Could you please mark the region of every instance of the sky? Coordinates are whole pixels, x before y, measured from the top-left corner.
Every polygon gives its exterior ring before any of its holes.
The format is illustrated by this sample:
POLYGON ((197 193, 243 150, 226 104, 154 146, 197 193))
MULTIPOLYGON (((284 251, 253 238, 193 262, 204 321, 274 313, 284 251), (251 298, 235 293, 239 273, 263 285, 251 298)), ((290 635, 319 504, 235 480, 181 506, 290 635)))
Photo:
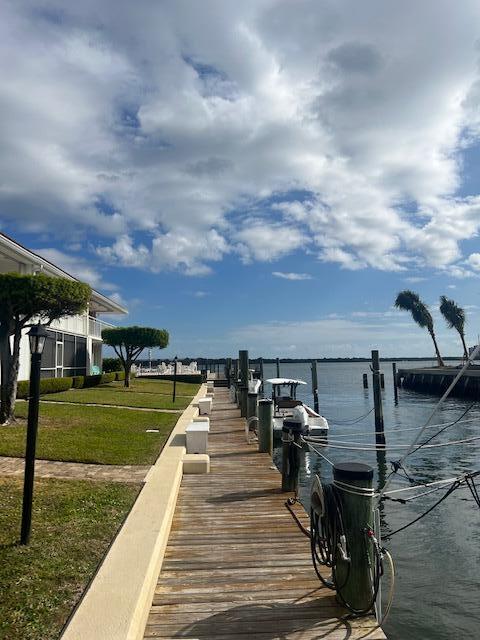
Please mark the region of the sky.
POLYGON ((374 347, 386 356, 432 356, 430 336, 392 306, 398 290, 416 290, 432 309, 442 353, 454 356, 462 352, 457 334, 447 329, 438 311, 438 297, 445 293, 467 309, 467 342, 474 344, 480 331, 480 3, 476 0, 403 0, 246 0, 158 1, 86 0, 76 3, 41 0, 0 0, 0 229, 130 309, 128 316, 112 318, 112 322, 168 328, 172 339, 162 355, 224 357, 246 347, 253 356, 323 357, 367 356, 374 347))

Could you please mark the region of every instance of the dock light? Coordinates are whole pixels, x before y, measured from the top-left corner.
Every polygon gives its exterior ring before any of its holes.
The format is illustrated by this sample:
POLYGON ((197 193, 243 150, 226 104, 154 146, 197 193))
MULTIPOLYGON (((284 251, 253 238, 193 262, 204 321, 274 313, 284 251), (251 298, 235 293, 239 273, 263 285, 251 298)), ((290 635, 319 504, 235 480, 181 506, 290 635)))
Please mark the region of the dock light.
POLYGON ((25 466, 23 498, 21 532, 20 544, 27 545, 30 537, 32 509, 36 443, 38 427, 40 388, 41 360, 47 336, 47 330, 43 325, 39 324, 33 326, 28 333, 31 353, 31 360, 28 417, 26 443, 25 466))

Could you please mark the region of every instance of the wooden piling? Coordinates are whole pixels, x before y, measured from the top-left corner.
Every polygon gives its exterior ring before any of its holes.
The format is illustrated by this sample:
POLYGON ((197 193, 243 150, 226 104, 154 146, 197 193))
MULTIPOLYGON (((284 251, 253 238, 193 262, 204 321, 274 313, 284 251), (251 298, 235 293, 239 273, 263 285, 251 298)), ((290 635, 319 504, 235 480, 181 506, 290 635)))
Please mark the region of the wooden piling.
POLYGON ((384 389, 385 387, 385 380, 384 373, 380 373, 380 379, 381 389, 384 389))
POLYGON ((276 361, 276 373, 278 379, 280 376, 280 360, 277 356, 276 361))
POLYGON ((298 492, 298 485, 300 466, 300 456, 301 446, 300 442, 301 432, 301 425, 295 426, 284 426, 282 429, 282 484, 281 486, 282 492, 298 492))
POLYGON ((384 427, 383 412, 382 399, 380 377, 380 373, 379 354, 378 350, 372 350, 371 354, 372 356, 372 369, 373 373, 372 377, 374 396, 375 420, 375 428, 377 444, 385 444, 384 427))
POLYGON ((368 389, 368 375, 369 374, 365 373, 363 375, 363 387, 364 389, 368 389))
POLYGON ((258 415, 258 393, 247 393, 247 419, 258 415))
POLYGON ((239 405, 242 417, 247 417, 248 389, 248 373, 249 365, 248 350, 239 350, 239 386, 238 390, 239 396, 239 405))
POLYGON ((264 390, 264 374, 263 359, 261 356, 259 359, 259 367, 261 384, 260 388, 260 392, 263 398, 264 390))
POLYGON ((258 406, 258 451, 261 453, 269 453, 272 457, 273 453, 273 401, 270 399, 264 399, 259 401, 258 406))
POLYGON ((374 528, 373 505, 373 492, 367 491, 372 489, 373 473, 373 468, 368 465, 360 463, 341 463, 335 465, 333 469, 334 484, 342 506, 342 515, 349 555, 349 559, 344 561, 337 555, 336 573, 338 584, 344 584, 339 595, 354 608, 360 610, 367 608, 372 598, 371 567, 373 563, 373 548, 365 530, 374 528), (355 490, 348 487, 342 488, 343 484, 358 487, 358 496, 355 490))
POLYGON ((395 361, 394 363, 393 361, 392 366, 393 383, 394 391, 394 397, 395 403, 397 406, 398 402, 398 384, 397 369, 395 361))
POLYGON ((317 414, 319 411, 318 384, 317 367, 317 361, 313 360, 311 364, 312 388, 313 395, 314 401, 314 410, 317 414))

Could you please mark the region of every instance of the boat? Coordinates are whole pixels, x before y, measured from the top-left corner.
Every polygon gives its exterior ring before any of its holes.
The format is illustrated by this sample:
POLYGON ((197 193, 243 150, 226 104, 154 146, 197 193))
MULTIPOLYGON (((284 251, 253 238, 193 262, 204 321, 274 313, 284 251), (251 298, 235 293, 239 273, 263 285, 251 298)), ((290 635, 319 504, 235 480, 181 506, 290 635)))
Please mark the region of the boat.
POLYGON ((281 433, 285 421, 301 422, 304 427, 305 435, 325 435, 329 428, 328 421, 321 415, 315 411, 296 397, 298 385, 306 385, 307 383, 301 380, 286 378, 273 378, 265 381, 272 385, 272 397, 274 404, 274 414, 273 423, 274 433, 281 433))

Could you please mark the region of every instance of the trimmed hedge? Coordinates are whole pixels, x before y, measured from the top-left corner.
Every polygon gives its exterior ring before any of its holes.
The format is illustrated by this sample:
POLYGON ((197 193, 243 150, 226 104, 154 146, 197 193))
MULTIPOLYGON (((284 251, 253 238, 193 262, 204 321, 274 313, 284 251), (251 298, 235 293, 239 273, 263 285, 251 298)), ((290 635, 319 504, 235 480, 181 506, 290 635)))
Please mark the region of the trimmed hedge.
POLYGON ((84 387, 85 383, 85 376, 74 376, 73 378, 73 382, 72 387, 75 389, 80 389, 84 387))
POLYGON ((90 376, 85 376, 84 384, 84 388, 88 388, 97 386, 101 383, 102 379, 102 375, 88 375, 90 376))
POLYGON ((101 383, 108 383, 113 382, 116 378, 116 373, 114 372, 108 372, 110 373, 106 373, 102 374, 101 379, 101 383))
POLYGON ((104 358, 102 364, 102 370, 106 373, 122 371, 123 367, 120 358, 104 358))
MULTIPOLYGON (((73 377, 64 377, 62 378, 46 378, 40 380, 40 395, 62 392, 71 389, 73 385, 73 377)), ((22 399, 27 399, 29 395, 29 381, 19 381, 17 388, 17 398, 22 399)))

